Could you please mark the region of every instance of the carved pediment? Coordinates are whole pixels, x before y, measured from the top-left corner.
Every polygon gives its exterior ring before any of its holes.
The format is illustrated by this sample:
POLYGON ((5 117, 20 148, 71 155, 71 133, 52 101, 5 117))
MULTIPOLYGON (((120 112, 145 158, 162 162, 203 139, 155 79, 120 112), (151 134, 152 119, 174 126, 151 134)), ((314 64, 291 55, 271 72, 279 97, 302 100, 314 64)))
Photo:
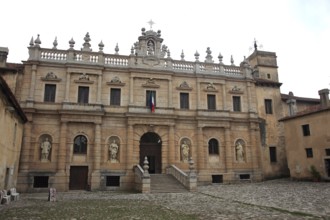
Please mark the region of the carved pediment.
POLYGON ((93 84, 94 82, 95 81, 90 81, 89 76, 88 74, 84 73, 83 73, 79 76, 78 80, 74 80, 75 83, 80 83, 93 84))
POLYGON ((157 84, 156 83, 155 79, 151 78, 147 79, 146 83, 141 85, 144 87, 154 88, 158 88, 161 86, 157 84))
POLYGON ((240 88, 235 85, 229 92, 229 93, 236 94, 243 94, 244 92, 240 89, 242 88, 240 88))
POLYGON ((184 81, 179 85, 180 86, 176 88, 179 90, 192 90, 192 86, 191 88, 188 83, 185 81, 184 81))
POLYGON ((126 83, 122 83, 122 82, 118 76, 116 76, 112 78, 110 82, 107 82, 107 85, 124 86, 125 84, 126 83))
POLYGON ((218 92, 218 91, 214 85, 213 82, 210 82, 210 84, 209 82, 204 90, 206 92, 218 92))
POLYGON ((57 77, 57 76, 56 74, 52 72, 48 72, 45 77, 41 77, 41 80, 46 81, 61 81, 61 79, 57 77))

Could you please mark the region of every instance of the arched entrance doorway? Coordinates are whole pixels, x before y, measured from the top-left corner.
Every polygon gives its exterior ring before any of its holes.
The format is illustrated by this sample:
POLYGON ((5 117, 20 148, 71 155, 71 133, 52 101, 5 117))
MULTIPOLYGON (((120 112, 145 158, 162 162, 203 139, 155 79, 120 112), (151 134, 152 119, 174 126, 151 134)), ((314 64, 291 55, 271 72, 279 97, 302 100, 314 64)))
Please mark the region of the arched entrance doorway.
POLYGON ((161 173, 161 147, 162 143, 161 139, 158 134, 157 134, 153 132, 148 132, 143 135, 142 136, 140 140, 140 164, 143 168, 143 165, 144 157, 147 156, 149 164, 149 173, 161 173))

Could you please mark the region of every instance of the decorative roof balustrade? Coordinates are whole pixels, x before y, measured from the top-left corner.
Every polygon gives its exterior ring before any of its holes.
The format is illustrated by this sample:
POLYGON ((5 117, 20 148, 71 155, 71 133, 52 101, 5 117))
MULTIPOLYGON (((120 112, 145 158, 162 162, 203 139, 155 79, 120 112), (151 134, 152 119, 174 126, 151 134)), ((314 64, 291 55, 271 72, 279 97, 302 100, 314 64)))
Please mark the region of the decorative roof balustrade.
POLYGON ((220 75, 228 77, 243 78, 252 78, 252 69, 247 65, 235 66, 231 56, 231 65, 223 65, 221 53, 219 56, 219 63, 215 63, 212 59, 210 48, 207 48, 207 54, 205 62, 199 62, 199 54, 196 50, 195 57, 195 62, 189 61, 184 61, 183 51, 181 55, 181 60, 175 60, 170 57, 170 52, 166 45, 161 44, 160 31, 156 32, 150 31, 145 32, 142 28, 142 37, 139 38, 140 41, 135 43, 131 50, 130 55, 118 55, 119 48, 117 43, 115 50, 116 54, 104 54, 103 49, 104 45, 101 40, 98 52, 93 52, 91 48, 89 34, 87 33, 84 39, 85 41, 81 50, 75 50, 74 47, 75 42, 72 38, 69 42, 70 49, 66 50, 57 49, 57 39, 53 42, 54 47, 52 49, 40 47, 41 42, 39 36, 33 43, 33 37, 31 40, 29 50, 29 57, 28 61, 41 61, 66 64, 77 64, 94 65, 107 67, 152 69, 159 70, 168 70, 179 73, 203 74, 220 75))

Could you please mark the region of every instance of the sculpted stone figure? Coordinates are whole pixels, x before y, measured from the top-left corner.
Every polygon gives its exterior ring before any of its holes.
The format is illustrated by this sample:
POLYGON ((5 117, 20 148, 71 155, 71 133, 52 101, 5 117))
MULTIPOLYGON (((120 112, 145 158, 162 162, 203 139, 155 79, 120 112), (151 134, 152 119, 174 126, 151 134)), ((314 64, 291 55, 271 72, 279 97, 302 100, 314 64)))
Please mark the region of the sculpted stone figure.
POLYGON ((116 142, 116 140, 112 140, 114 141, 110 144, 109 148, 110 154, 110 160, 113 161, 117 161, 117 156, 119 147, 116 142))
POLYGON ((188 145, 186 140, 185 139, 181 145, 182 157, 182 159, 183 161, 188 162, 189 158, 189 152, 190 148, 189 150, 189 145, 188 145))
POLYGON ((242 145, 239 141, 236 145, 235 150, 236 148, 236 157, 237 161, 241 162, 244 161, 244 150, 242 145))
POLYGON ((49 141, 47 137, 41 144, 41 160, 48 160, 49 155, 51 147, 51 143, 49 141))

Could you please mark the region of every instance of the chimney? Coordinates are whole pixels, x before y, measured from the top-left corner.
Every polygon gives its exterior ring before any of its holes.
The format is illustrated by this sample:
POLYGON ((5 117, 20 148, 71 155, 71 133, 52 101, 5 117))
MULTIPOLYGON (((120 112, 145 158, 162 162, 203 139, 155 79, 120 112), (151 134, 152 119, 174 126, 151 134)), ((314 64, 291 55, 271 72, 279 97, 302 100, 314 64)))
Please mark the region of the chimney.
POLYGON ((323 90, 319 90, 318 92, 320 96, 321 108, 325 108, 330 107, 329 94, 329 89, 321 89, 323 90))
POLYGON ((7 47, 0 47, 0 67, 6 67, 7 57, 9 51, 7 47))

